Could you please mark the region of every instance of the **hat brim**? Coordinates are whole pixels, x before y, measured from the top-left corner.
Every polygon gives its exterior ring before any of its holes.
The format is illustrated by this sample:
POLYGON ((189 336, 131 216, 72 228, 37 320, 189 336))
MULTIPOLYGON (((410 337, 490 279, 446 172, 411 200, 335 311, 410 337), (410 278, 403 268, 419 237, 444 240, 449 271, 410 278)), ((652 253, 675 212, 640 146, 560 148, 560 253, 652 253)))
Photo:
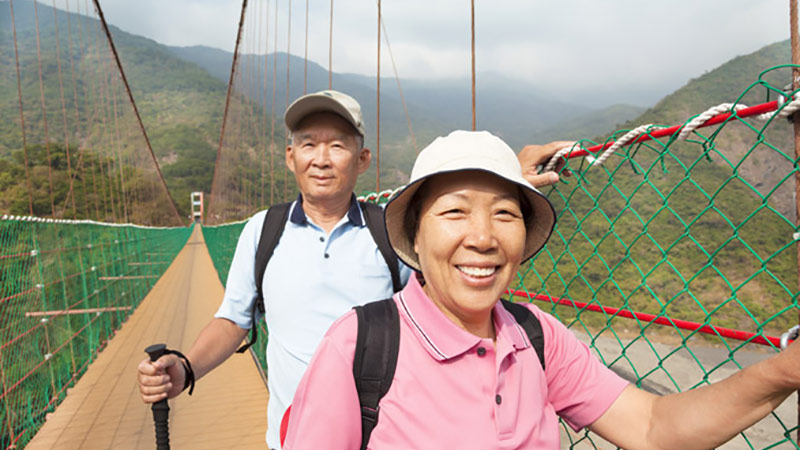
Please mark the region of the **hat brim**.
POLYGON ((322 94, 311 94, 300 98, 290 105, 286 111, 284 117, 286 126, 290 131, 294 131, 306 117, 315 113, 330 112, 339 115, 352 125, 355 130, 363 137, 364 135, 357 121, 347 109, 346 107, 337 100, 329 96, 322 94))
POLYGON ((463 169, 443 170, 418 179, 406 186, 389 200, 385 208, 385 217, 386 227, 390 243, 397 256, 407 265, 417 271, 421 271, 418 255, 414 250, 414 244, 406 233, 404 227, 405 217, 410 203, 414 195, 424 182, 435 176, 448 173, 475 171, 484 172, 511 183, 519 187, 522 193, 531 206, 532 212, 526 220, 526 238, 522 262, 527 261, 543 248, 553 231, 555 224, 556 215, 553 205, 544 195, 530 187, 515 180, 504 177, 493 171, 475 168, 463 169))

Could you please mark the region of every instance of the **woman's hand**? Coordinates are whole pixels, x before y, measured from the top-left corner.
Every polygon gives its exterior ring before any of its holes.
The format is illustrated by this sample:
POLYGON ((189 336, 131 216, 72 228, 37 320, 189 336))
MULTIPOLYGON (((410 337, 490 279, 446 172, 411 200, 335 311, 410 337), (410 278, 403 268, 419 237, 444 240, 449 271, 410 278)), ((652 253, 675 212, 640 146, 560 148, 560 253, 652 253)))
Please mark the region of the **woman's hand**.
POLYGON ((544 145, 528 145, 523 148, 518 155, 522 171, 523 177, 536 188, 545 187, 554 184, 559 181, 559 172, 566 177, 572 176, 569 170, 561 171, 567 161, 563 159, 558 161, 554 169, 556 170, 539 174, 539 166, 545 165, 553 156, 560 149, 574 145, 573 141, 555 141, 544 145))

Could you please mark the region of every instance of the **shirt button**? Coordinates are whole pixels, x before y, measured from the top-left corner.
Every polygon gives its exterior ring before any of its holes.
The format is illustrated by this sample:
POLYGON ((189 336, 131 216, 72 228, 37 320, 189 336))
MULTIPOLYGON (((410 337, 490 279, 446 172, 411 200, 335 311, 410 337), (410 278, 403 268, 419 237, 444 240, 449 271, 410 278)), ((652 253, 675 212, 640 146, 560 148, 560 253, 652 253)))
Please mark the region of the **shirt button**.
POLYGON ((324 237, 320 237, 319 240, 320 242, 324 242, 325 238, 324 240, 324 237))
POLYGON ((478 346, 477 351, 478 356, 484 356, 486 353, 486 349, 483 347, 479 347, 478 346))
POLYGON ((502 398, 500 394, 496 395, 495 400, 496 404, 499 405, 502 403, 502 398))
POLYGON ((327 253, 325 253, 324 256, 325 259, 327 259, 331 256, 327 253))

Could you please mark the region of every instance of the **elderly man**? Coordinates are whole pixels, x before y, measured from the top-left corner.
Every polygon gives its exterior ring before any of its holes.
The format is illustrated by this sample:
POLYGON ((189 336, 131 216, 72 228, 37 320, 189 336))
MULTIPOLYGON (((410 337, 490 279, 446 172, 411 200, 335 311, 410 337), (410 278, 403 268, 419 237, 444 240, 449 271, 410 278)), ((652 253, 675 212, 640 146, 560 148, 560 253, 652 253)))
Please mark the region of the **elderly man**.
MULTIPOLYGON (((256 279, 257 254, 267 211, 259 212, 250 219, 242 231, 230 269, 223 302, 215 316, 200 334, 184 358, 167 354, 154 363, 144 360, 138 366, 140 390, 144 401, 148 403, 177 396, 187 387, 230 357, 263 311, 270 332, 267 353, 269 399, 268 410, 267 445, 279 449, 279 423, 318 344, 333 321, 354 306, 390 297, 398 283, 403 286, 409 278, 410 269, 401 263, 392 275, 389 261, 373 239, 373 230, 368 229, 365 205, 358 204, 353 193, 358 175, 369 167, 371 154, 364 146, 364 126, 359 104, 352 98, 337 91, 324 91, 298 98, 285 112, 285 122, 291 134, 291 143, 286 150, 286 162, 295 177, 301 195, 287 207, 281 231, 274 233, 279 240, 260 279, 256 279)), ((540 175, 533 169, 564 143, 555 143, 542 147, 527 146, 519 156, 534 185, 551 184, 557 180, 555 173, 540 175)))

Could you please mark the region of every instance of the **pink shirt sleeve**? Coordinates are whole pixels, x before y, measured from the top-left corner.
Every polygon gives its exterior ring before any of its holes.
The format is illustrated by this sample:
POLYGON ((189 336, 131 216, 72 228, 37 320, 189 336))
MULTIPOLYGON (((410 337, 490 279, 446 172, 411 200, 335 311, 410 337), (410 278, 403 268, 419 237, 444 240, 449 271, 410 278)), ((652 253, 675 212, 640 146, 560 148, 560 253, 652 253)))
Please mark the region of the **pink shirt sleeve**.
POLYGON ((546 377, 548 389, 548 400, 553 406, 556 412, 576 431, 593 423, 611 406, 629 383, 601 363, 597 357, 592 354, 588 346, 582 342, 558 320, 535 307, 528 306, 539 318, 543 326, 545 345, 546 377))
POLYGON ((291 409, 289 424, 284 449, 359 449, 361 444, 361 418, 359 401, 352 372, 357 330, 357 319, 355 312, 351 310, 332 325, 316 351, 296 391, 291 409))

